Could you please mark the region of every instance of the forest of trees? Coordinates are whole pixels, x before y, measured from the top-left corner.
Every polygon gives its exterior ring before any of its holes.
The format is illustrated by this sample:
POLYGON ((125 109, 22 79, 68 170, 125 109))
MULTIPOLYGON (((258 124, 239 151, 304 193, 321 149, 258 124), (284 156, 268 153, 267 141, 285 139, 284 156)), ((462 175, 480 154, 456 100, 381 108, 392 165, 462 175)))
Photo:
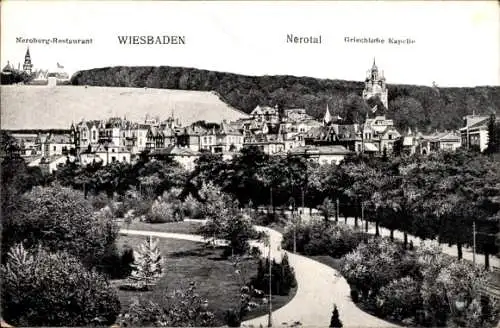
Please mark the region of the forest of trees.
MULTIPOLYGON (((309 114, 317 118, 321 118, 328 103, 332 115, 348 116, 352 107, 359 103, 364 86, 363 82, 321 79, 306 77, 284 76, 249 76, 189 68, 163 66, 159 67, 126 67, 118 66, 86 70, 75 73, 71 79, 71 84, 76 85, 162 88, 186 90, 215 91, 222 100, 234 107, 248 113, 258 105, 276 105, 288 108, 305 108, 309 114)), ((488 115, 497 112, 500 107, 500 88, 485 86, 470 88, 448 88, 389 84, 389 105, 388 116, 394 119, 397 127, 404 131, 409 127, 418 129, 424 133, 436 130, 457 129, 463 125, 463 115, 474 113, 488 115)))

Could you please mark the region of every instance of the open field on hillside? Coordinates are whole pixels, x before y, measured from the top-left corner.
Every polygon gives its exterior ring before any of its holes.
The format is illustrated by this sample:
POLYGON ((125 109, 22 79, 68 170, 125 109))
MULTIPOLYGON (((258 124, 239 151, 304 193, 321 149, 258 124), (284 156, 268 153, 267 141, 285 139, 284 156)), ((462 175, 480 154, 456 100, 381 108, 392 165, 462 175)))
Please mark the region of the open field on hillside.
POLYGON ((1 129, 45 129, 56 128, 68 129, 72 121, 79 121, 83 118, 88 119, 104 119, 114 116, 123 117, 138 122, 143 122, 147 114, 165 119, 173 114, 184 125, 200 120, 219 122, 224 119, 229 121, 248 116, 221 101, 215 93, 204 91, 192 91, 140 88, 65 86, 50 87, 42 86, 11 85, 13 86, 1 86, 0 90, 1 100, 1 129))

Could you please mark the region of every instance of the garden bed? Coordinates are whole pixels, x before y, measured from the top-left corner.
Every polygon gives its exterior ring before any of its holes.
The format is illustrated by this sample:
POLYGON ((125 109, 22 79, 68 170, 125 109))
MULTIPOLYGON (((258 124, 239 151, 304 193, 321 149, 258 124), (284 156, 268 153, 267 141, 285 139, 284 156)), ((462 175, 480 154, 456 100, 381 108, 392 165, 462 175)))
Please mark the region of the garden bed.
MULTIPOLYGON (((161 239, 159 245, 161 251, 165 259, 165 273, 151 292, 117 290, 122 305, 122 309, 126 309, 134 297, 142 296, 152 301, 158 302, 165 293, 171 294, 175 289, 188 288, 190 281, 194 282, 196 286, 196 292, 202 297, 208 299, 209 310, 214 312, 217 325, 225 325, 224 319, 225 311, 237 306, 240 299, 240 281, 231 262, 222 256, 223 248, 208 248, 202 243, 173 239, 161 239)), ((247 281, 257 273, 257 259, 249 258, 241 261, 240 270, 247 281)), ((126 236, 121 236, 117 243, 120 248, 126 245, 135 248, 144 241, 146 237, 126 236)), ((296 289, 293 289, 288 296, 272 296, 273 311, 288 303, 295 296, 296 289)), ((268 305, 261 305, 242 319, 247 320, 267 313, 268 305)), ((147 226, 159 226, 142 223, 130 229, 148 230, 147 226)), ((113 281, 113 285, 118 287, 121 281, 113 281)), ((159 224, 164 227, 172 224, 159 224)), ((176 222, 177 225, 184 222, 176 222)), ((187 222, 193 224, 197 223, 187 222)))

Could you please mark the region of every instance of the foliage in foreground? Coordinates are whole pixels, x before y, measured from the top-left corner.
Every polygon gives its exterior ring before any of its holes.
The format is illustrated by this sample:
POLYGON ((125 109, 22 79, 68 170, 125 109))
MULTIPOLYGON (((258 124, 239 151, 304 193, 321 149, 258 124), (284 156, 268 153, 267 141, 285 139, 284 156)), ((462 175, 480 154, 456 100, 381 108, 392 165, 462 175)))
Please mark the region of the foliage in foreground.
POLYGON ((384 239, 373 239, 361 244, 354 251, 346 255, 342 260, 341 272, 353 289, 361 291, 362 296, 361 302, 370 307, 381 316, 425 326, 491 327, 495 325, 499 318, 499 314, 493 299, 482 294, 481 290, 488 280, 487 272, 465 261, 453 259, 441 253, 441 249, 436 245, 427 245, 423 244, 414 252, 405 251, 399 246, 384 239))
POLYGON ((40 247, 35 252, 29 252, 25 250, 21 243, 9 250, 7 263, 1 267, 2 283, 2 317, 11 324, 22 326, 82 326, 97 323, 110 325, 114 323, 120 310, 120 303, 115 291, 104 277, 96 272, 87 270, 77 258, 65 252, 50 253, 40 247))
POLYGON ((3 220, 2 242, 4 251, 16 243, 22 242, 27 249, 35 247, 39 244, 51 251, 65 251, 78 258, 89 267, 97 267, 101 265, 103 260, 109 253, 114 251, 114 243, 118 234, 118 230, 111 217, 104 212, 95 214, 90 203, 84 198, 82 193, 68 188, 56 185, 51 187, 37 187, 23 195, 16 205, 3 220))
POLYGON ((122 327, 148 326, 161 327, 183 327, 187 326, 196 327, 209 327, 215 325, 215 317, 213 313, 208 310, 208 302, 200 297, 196 290, 194 283, 191 283, 189 287, 185 290, 179 289, 165 296, 159 303, 143 298, 135 298, 131 305, 119 315, 118 322, 122 327))

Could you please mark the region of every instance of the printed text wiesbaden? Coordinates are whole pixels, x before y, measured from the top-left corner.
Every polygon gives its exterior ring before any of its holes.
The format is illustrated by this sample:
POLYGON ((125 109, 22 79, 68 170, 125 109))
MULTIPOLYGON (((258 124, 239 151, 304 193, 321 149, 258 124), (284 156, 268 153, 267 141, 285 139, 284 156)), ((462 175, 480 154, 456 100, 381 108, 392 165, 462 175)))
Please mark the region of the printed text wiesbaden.
POLYGON ((118 40, 120 44, 127 45, 182 45, 186 44, 186 37, 178 35, 161 35, 157 36, 149 35, 126 35, 122 36, 118 36, 118 40))

